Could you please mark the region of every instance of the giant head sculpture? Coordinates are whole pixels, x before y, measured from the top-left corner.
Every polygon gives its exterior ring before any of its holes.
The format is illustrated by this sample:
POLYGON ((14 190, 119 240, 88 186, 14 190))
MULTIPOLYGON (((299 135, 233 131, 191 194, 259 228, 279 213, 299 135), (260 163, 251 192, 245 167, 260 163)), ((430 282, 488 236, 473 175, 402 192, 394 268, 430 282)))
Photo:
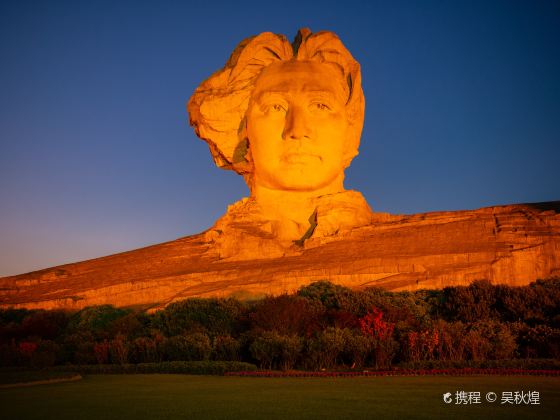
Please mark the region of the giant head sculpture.
POLYGON ((307 30, 301 30, 292 45, 284 36, 266 33, 244 40, 234 51, 224 68, 215 73, 197 88, 188 105, 190 120, 198 136, 208 143, 214 160, 219 167, 236 171, 244 176, 251 191, 257 186, 287 190, 316 190, 324 187, 341 175, 357 153, 364 117, 364 99, 361 84, 360 67, 333 32, 320 32, 312 34, 307 30))
POLYGON ((360 66, 333 32, 311 33, 307 28, 299 31, 292 45, 284 36, 266 32, 244 40, 235 49, 224 68, 213 74, 196 89, 188 104, 189 119, 197 135, 207 143, 217 166, 235 171, 243 176, 251 192, 249 200, 267 211, 272 219, 291 220, 300 226, 290 233, 284 229, 284 236, 297 238, 307 231, 309 219, 317 210, 316 198, 343 193, 344 170, 357 154, 364 117, 364 99, 361 83, 360 66))

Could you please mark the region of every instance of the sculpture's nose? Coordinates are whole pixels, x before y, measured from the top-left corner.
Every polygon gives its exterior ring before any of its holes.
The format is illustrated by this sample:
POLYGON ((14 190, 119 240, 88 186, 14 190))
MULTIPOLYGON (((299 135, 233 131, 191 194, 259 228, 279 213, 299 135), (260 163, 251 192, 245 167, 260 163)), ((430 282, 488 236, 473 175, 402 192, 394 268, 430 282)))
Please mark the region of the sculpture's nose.
POLYGON ((297 107, 290 107, 286 115, 286 120, 283 135, 283 140, 297 140, 310 139, 312 127, 304 109, 297 107))

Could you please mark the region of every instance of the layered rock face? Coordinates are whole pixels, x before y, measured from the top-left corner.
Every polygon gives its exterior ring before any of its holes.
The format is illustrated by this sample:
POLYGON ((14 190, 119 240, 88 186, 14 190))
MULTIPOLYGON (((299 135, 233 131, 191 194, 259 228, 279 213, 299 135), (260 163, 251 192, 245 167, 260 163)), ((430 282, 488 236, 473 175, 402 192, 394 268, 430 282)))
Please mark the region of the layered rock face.
MULTIPOLYGON (((79 309, 91 305, 108 304, 158 309, 174 301, 190 297, 227 297, 248 298, 295 291, 302 286, 318 280, 326 280, 352 288, 377 286, 390 290, 412 290, 469 284, 474 280, 487 279, 495 284, 524 285, 538 279, 560 276, 560 202, 492 207, 471 211, 439 212, 402 216, 374 213, 370 224, 329 236, 311 238, 290 248, 281 256, 267 257, 266 241, 259 243, 251 254, 265 257, 248 259, 221 257, 209 232, 182 238, 169 242, 119 254, 0 279, 0 306, 7 307, 79 309)), ((239 247, 253 246, 240 238, 239 247)))

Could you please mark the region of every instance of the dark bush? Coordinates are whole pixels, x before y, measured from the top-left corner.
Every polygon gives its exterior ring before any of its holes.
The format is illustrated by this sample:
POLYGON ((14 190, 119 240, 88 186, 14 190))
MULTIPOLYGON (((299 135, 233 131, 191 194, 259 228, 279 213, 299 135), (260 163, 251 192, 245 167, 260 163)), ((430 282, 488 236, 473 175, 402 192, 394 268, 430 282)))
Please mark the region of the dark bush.
POLYGON ((335 367, 339 361, 346 346, 346 337, 347 333, 345 330, 334 327, 329 327, 324 330, 319 332, 313 337, 307 340, 305 350, 307 368, 318 370, 321 369, 331 369, 335 367))
POLYGON ((361 368, 365 366, 366 362, 374 347, 374 344, 371 339, 365 336, 356 330, 344 329, 345 333, 345 343, 342 356, 343 364, 353 369, 356 368, 361 368))
POLYGON ((38 368, 43 368, 47 367, 54 366, 58 359, 58 355, 60 352, 60 346, 55 342, 51 340, 39 340, 37 343, 37 349, 33 354, 31 358, 31 366, 38 368))
POLYGON ((194 333, 186 335, 179 335, 168 338, 164 345, 165 359, 171 361, 200 361, 209 359, 212 349, 209 337, 203 333, 194 333))
POLYGON ((165 344, 166 339, 161 335, 156 334, 152 337, 139 337, 131 342, 130 357, 132 362, 137 363, 150 363, 163 361, 165 344))
POLYGON ((112 305, 103 305, 97 306, 87 307, 74 314, 71 318, 69 324, 69 330, 77 333, 90 332, 94 337, 101 338, 107 338, 111 337, 113 332, 111 330, 113 323, 120 318, 127 316, 132 311, 113 307, 112 305))
POLYGON ((313 301, 319 302, 327 309, 338 309, 351 308, 355 299, 354 293, 351 289, 325 281, 318 281, 299 289, 297 293, 300 296, 313 301))
POLYGON ((550 357, 555 358, 560 358, 560 329, 552 328, 544 324, 532 326, 524 324, 519 324, 514 327, 518 333, 517 338, 520 352, 522 357, 531 358, 546 358, 550 357))
POLYGON ((451 321, 473 322, 495 318, 497 316, 496 307, 496 297, 495 288, 488 280, 478 280, 467 286, 447 287, 443 289, 443 297, 440 308, 440 313, 446 320, 451 321))
POLYGON ((257 360, 262 368, 269 369, 278 368, 276 369, 288 370, 293 368, 300 356, 303 345, 303 340, 299 337, 295 335, 282 335, 274 331, 267 331, 262 334, 251 344, 250 349, 252 357, 257 360))
POLYGON ((241 344, 238 340, 234 338, 229 335, 221 335, 215 337, 213 341, 212 356, 211 356, 213 360, 232 361, 239 361, 241 358, 241 344))
POLYGON ((111 340, 109 344, 109 349, 112 363, 123 364, 127 364, 129 361, 129 344, 125 336, 119 333, 116 337, 111 340))
POLYGON ((287 335, 291 335, 295 334, 305 336, 320 329, 320 318, 323 312, 323 307, 315 302, 296 295, 281 295, 276 297, 268 297, 257 303, 249 313, 250 324, 252 329, 267 331, 276 331, 281 334, 287 335))
POLYGON ((244 304, 234 299, 211 299, 193 298, 171 304, 163 310, 159 311, 154 315, 152 323, 153 327, 162 331, 165 335, 170 336, 178 335, 187 332, 205 332, 211 336, 222 335, 235 335, 239 327, 243 320, 244 304))
POLYGON ((92 364, 97 362, 94 350, 94 346, 96 342, 91 332, 87 331, 83 332, 78 332, 67 335, 62 339, 62 342, 60 354, 61 363, 84 364, 92 364))

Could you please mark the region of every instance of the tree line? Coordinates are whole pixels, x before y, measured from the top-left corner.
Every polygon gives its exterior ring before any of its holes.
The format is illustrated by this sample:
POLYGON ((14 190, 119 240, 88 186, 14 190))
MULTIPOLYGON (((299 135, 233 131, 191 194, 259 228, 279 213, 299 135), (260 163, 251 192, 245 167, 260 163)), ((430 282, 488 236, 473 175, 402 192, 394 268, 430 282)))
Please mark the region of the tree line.
POLYGON ((466 366, 474 362, 493 360, 560 358, 560 279, 551 279, 520 287, 493 285, 487 281, 477 281, 468 286, 449 287, 439 290, 421 290, 413 292, 390 292, 375 287, 357 291, 325 281, 316 282, 302 288, 298 292, 252 301, 243 301, 231 298, 193 298, 174 303, 154 313, 105 305, 88 307, 76 312, 15 309, 0 309, 0 366, 34 366, 148 363, 175 361, 236 361, 254 363, 264 369, 301 370, 383 368, 429 361, 466 366))

